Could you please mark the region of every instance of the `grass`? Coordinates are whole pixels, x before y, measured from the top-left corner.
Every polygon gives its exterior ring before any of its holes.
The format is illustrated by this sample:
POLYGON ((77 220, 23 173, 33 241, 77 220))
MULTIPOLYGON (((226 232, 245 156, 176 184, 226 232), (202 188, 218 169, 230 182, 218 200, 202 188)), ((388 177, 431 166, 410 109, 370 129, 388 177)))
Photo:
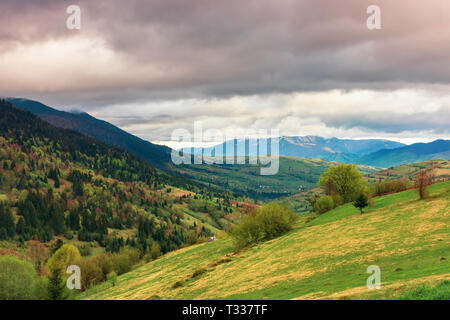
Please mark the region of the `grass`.
POLYGON ((417 288, 408 291, 399 297, 400 300, 450 300, 450 281, 446 280, 435 286, 426 285, 422 285, 417 288))
POLYGON ((450 178, 450 161, 442 160, 431 160, 433 161, 428 161, 410 164, 402 165, 391 168, 368 174, 367 176, 367 180, 373 182, 377 182, 386 180, 391 179, 396 179, 408 177, 412 182, 415 174, 419 171, 425 168, 429 168, 431 164, 435 168, 434 171, 436 179, 441 180, 450 178))
POLYGON ((450 239, 450 181, 430 186, 430 199, 420 201, 413 190, 376 198, 373 207, 367 209, 363 215, 350 204, 335 209, 308 223, 298 223, 293 230, 285 235, 238 253, 233 253, 233 244, 230 238, 188 247, 171 253, 119 277, 115 287, 105 283, 77 295, 78 299, 149 299, 156 296, 162 299, 387 299, 427 297, 439 297, 432 292, 445 292, 448 283, 442 289, 440 283, 450 279, 450 258, 448 250, 450 239), (381 290, 370 290, 365 286, 368 275, 365 271, 369 265, 378 265, 381 270, 381 290), (207 271, 193 278, 196 271, 202 269, 207 271), (184 285, 173 287, 178 281, 184 285), (221 259, 227 262, 217 264, 221 259))

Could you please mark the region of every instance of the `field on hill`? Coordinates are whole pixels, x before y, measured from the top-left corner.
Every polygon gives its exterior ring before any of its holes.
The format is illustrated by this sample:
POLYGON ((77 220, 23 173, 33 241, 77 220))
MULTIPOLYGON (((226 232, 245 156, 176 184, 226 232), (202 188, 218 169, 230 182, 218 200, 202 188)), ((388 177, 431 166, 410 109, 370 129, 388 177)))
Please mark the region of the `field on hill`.
POLYGON ((431 197, 420 202, 416 193, 412 190, 375 198, 374 204, 362 215, 350 204, 339 207, 322 215, 308 223, 299 221, 294 230, 283 236, 235 254, 231 238, 185 248, 165 255, 118 278, 116 285, 105 283, 78 295, 79 299, 358 299, 365 298, 374 299, 397 298, 422 284, 436 285, 450 279, 450 267, 448 247, 450 240, 450 181, 429 186, 431 197), (381 290, 370 290, 365 286, 368 275, 365 270, 371 265, 378 265, 381 270, 381 290))
MULTIPOLYGON (((425 168, 429 169, 432 168, 435 175, 435 181, 444 181, 450 179, 450 161, 442 160, 432 160, 418 163, 403 165, 377 171, 373 171, 376 167, 372 167, 357 165, 357 167, 364 175, 365 180, 372 184, 388 180, 393 180, 405 178, 409 178, 411 188, 413 185, 414 177, 416 173, 425 168)), ((320 193, 323 191, 317 187, 315 188, 307 189, 281 198, 279 200, 287 203, 297 212, 306 212, 309 210, 307 199, 315 193, 320 193)))
POLYGON ((444 160, 431 160, 433 161, 428 161, 410 164, 408 164, 390 168, 372 173, 367 176, 368 181, 373 182, 377 182, 386 180, 391 179, 397 179, 401 178, 406 177, 413 181, 415 174, 419 171, 425 168, 434 168, 434 172, 436 180, 442 180, 450 178, 450 161, 444 160))

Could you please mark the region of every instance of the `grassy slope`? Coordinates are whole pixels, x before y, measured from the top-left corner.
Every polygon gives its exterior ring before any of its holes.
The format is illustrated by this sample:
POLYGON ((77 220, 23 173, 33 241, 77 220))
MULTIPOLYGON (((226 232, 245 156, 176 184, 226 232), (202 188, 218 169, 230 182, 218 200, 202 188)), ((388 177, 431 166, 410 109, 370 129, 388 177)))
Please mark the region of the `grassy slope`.
POLYGON ((414 190, 377 198, 375 204, 362 216, 350 205, 345 205, 327 213, 306 225, 300 224, 289 233, 281 237, 232 256, 232 243, 229 238, 182 249, 168 254, 161 258, 120 277, 115 288, 109 282, 93 288, 78 297, 90 299, 150 299, 154 298, 171 299, 280 299, 329 298, 333 299, 348 298, 393 298, 422 283, 434 283, 450 278, 450 258, 448 250, 450 239, 450 181, 430 186, 431 198, 424 201, 418 201, 414 190), (381 290, 368 290, 366 286, 366 268, 373 264, 380 266, 382 286, 381 290), (192 274, 202 267, 208 271, 197 278, 191 279, 192 274), (187 280, 182 287, 173 289, 174 282, 187 280), (232 261, 213 266, 215 262, 227 257, 232 261))
MULTIPOLYGON (((438 160, 432 160, 434 161, 429 161, 411 164, 403 165, 391 168, 373 172, 374 167, 368 167, 358 166, 358 168, 364 175, 365 179, 371 183, 394 179, 408 178, 412 182, 416 173, 422 169, 427 168, 434 167, 435 178, 438 180, 445 180, 450 178, 450 161, 438 160)), ((322 189, 318 188, 308 189, 279 199, 288 202, 295 210, 297 212, 308 212, 307 198, 315 193, 320 193, 322 189)))
POLYGON ((421 162, 418 163, 403 165, 368 174, 367 177, 368 181, 376 182, 389 179, 396 179, 408 177, 412 182, 415 174, 422 169, 427 168, 433 167, 436 179, 446 179, 450 178, 450 161, 438 160, 431 161, 421 162))

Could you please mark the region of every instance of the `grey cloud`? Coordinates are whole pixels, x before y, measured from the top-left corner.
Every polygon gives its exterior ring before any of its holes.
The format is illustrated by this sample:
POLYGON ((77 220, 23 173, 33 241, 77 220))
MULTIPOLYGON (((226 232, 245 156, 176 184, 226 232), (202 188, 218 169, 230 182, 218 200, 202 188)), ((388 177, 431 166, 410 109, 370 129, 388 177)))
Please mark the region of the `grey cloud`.
POLYGON ((329 127, 341 128, 345 129, 358 128, 375 131, 380 131, 392 133, 400 133, 406 131, 428 131, 446 136, 450 134, 448 122, 450 118, 450 108, 442 108, 432 113, 424 113, 422 112, 409 115, 405 114, 399 114, 383 112, 377 113, 351 114, 341 115, 337 114, 321 116, 321 120, 329 127))
MULTIPOLYGON (((130 85, 118 79, 107 79, 93 93, 85 90, 76 95, 86 104, 105 105, 122 101, 243 95, 314 90, 402 87, 415 83, 448 83, 450 78, 450 12, 444 10, 442 0, 430 0, 425 5, 419 0, 381 1, 383 30, 374 32, 367 30, 365 9, 374 1, 332 1, 267 0, 227 1, 193 0, 111 1, 101 0, 95 1, 79 0, 83 15, 83 34, 104 39, 109 47, 127 61, 133 61, 135 69, 129 69, 131 75, 149 63, 156 64, 162 70, 167 70, 167 78, 152 82, 137 73, 131 89, 118 93, 116 87, 130 85), (173 74, 172 70, 183 70, 173 74)), ((64 9, 70 2, 57 0, 35 1, 9 1, 2 1, 1 7, 7 9, 3 17, 8 23, 2 35, 16 36, 15 42, 43 41, 49 38, 70 37, 74 34, 64 29, 62 21, 65 17, 64 9)), ((62 93, 52 91, 53 99, 59 94, 58 102, 68 104, 67 100, 73 100, 74 92, 62 93)))
MULTIPOLYGON (((2 0, 0 4, 0 19, 4 22, 0 31, 0 59, 18 47, 82 37, 101 41, 113 55, 112 65, 124 63, 126 67, 123 73, 110 71, 108 66, 90 73, 91 62, 79 51, 72 71, 76 76, 54 73, 58 76, 46 81, 38 78, 34 84, 23 71, 24 81, 0 94, 37 99, 64 110, 78 109, 92 112, 120 126, 135 128, 133 132, 156 139, 167 138, 173 128, 190 124, 197 119, 223 119, 223 125, 230 123, 248 127, 262 122, 272 127, 291 117, 300 117, 289 109, 273 104, 270 111, 259 114, 246 105, 230 108, 215 107, 214 99, 226 99, 231 97, 258 96, 263 101, 267 95, 301 92, 320 92, 326 95, 329 89, 339 89, 349 92, 358 89, 378 90, 380 95, 387 90, 402 88, 425 88, 440 84, 447 91, 450 80, 450 13, 446 0, 378 0, 382 10, 382 30, 370 32, 365 26, 367 6, 373 4, 373 0, 276 0, 145 0, 78 0, 82 10, 82 29, 77 33, 65 29, 66 8, 73 0, 2 0), (207 100, 201 105, 187 105, 157 112, 122 115, 115 117, 107 112, 112 106, 133 104, 138 109, 147 109, 150 101, 152 105, 177 100, 207 100), (67 84, 62 88, 55 86, 62 81, 67 84), (151 126, 152 133, 140 127, 151 126)), ((417 112, 410 115, 367 111, 363 105, 360 109, 336 111, 329 114, 307 112, 301 120, 316 119, 328 127, 346 130, 358 128, 395 133, 418 130, 431 131, 448 135, 449 105, 441 105, 438 111, 430 113, 417 112)), ((11 82, 9 76, 0 71, 0 88, 11 82)), ((56 63, 52 68, 59 70, 56 63)))

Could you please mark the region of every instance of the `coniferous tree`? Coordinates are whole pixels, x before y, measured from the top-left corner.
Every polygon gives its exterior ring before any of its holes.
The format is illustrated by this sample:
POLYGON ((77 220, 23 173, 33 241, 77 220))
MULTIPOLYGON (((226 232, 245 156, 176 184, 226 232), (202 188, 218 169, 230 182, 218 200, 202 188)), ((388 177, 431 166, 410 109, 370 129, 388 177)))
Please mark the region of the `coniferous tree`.
POLYGON ((368 197, 362 193, 361 193, 357 199, 355 200, 353 204, 354 206, 355 207, 359 209, 361 214, 363 213, 363 209, 368 206, 368 197))
POLYGON ((9 239, 14 237, 16 231, 15 228, 14 220, 10 209, 6 204, 2 203, 0 203, 0 226, 3 230, 0 235, 0 239, 4 240, 9 239))
POLYGON ((48 287, 48 294, 50 299, 55 300, 65 300, 67 297, 65 290, 65 285, 61 270, 59 268, 55 268, 51 270, 49 278, 48 287))

